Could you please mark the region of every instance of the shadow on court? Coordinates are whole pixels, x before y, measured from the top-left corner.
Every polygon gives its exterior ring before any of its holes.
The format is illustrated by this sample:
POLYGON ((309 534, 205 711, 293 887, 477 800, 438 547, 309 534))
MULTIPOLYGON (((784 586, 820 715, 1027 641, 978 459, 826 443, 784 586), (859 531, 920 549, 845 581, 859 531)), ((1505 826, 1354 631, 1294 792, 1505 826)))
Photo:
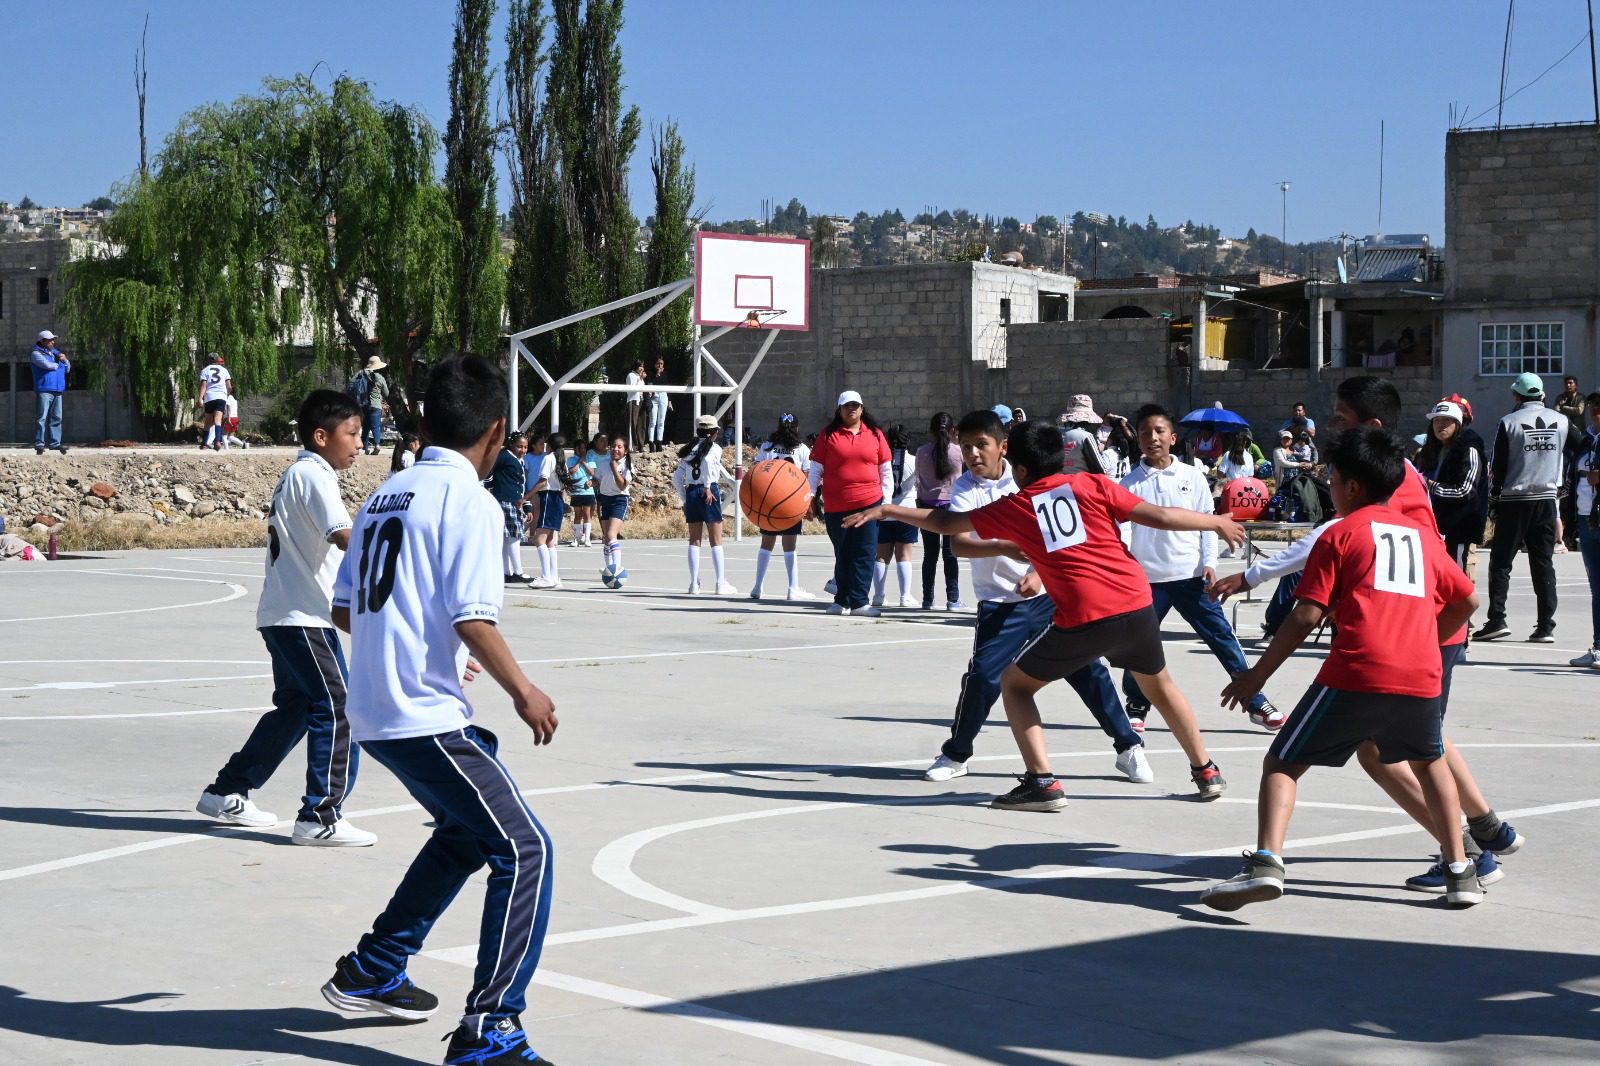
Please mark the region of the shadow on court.
MULTIPOLYGON (((185 1009, 167 1005, 183 996, 175 993, 143 993, 110 1000, 57 1001, 33 997, 15 988, 0 985, 0 1031, 9 1030, 46 1040, 111 1047, 151 1047, 209 1049, 272 1057, 289 1056, 349 1066, 415 1066, 416 1060, 373 1048, 320 1039, 308 1034, 392 1029, 402 1024, 386 1019, 349 1020, 332 1012, 306 1008, 240 1009, 185 1009), (150 1003, 153 1009, 128 1009, 150 1003)), ((121 1061, 113 1052, 107 1063, 121 1061)))
POLYGON ((163 833, 187 833, 199 835, 226 835, 233 838, 276 844, 290 844, 288 836, 213 822, 198 815, 184 816, 182 810, 157 810, 89 809, 34 807, 0 807, 0 823, 8 822, 55 826, 60 828, 163 833), (178 817, 158 817, 170 814, 178 817))
MULTIPOLYGON (((1600 960, 1588 955, 1373 941, 1255 931, 1229 924, 1196 921, 1172 930, 1079 944, 902 967, 693 1000, 689 1006, 730 1012, 768 1024, 910 1039, 996 1064, 1026 1066, 1063 1061, 1063 1055, 1102 1055, 1147 1060, 1224 1061, 1217 1053, 1246 1043, 1291 1040, 1295 1062, 1359 1061, 1352 1039, 1436 1044, 1494 1036, 1595 1041, 1598 998, 1562 986, 1600 978, 1600 960)), ((1112 895, 1116 881, 1090 878, 1072 887, 1112 895)), ((1545 1061, 1593 1059, 1544 1044, 1545 1061)))

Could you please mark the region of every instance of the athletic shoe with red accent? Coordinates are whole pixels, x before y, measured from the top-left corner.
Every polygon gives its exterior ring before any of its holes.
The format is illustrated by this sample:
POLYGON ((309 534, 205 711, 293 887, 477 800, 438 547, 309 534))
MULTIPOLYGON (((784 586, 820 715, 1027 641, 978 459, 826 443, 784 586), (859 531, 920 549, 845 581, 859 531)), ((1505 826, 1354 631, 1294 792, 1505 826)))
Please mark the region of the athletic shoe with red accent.
POLYGON ((1219 798, 1226 789, 1226 782, 1214 761, 1208 761, 1205 766, 1191 770, 1191 777, 1197 789, 1200 801, 1210 801, 1219 798))
POLYGON ((1060 780, 1052 779, 1048 785, 1041 785, 1036 775, 1030 773, 1019 776, 1019 785, 1005 795, 994 797, 990 807, 1007 810, 1048 812, 1060 809, 1068 804, 1060 780))
POLYGON ((1269 701, 1263 700, 1259 707, 1251 708, 1248 712, 1248 717, 1251 722, 1271 732, 1277 732, 1287 720, 1287 714, 1276 707, 1269 701))
POLYGON ((1149 704, 1135 704, 1130 702, 1126 707, 1126 712, 1134 732, 1142 734, 1145 726, 1145 720, 1150 709, 1149 704))

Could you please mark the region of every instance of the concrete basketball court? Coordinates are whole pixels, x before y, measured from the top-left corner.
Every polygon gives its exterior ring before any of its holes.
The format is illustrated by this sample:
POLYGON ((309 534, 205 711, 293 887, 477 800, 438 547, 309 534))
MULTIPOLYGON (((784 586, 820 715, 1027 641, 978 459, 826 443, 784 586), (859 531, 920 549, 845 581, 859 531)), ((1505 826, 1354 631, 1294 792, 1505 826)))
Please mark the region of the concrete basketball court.
MULTIPOLYGON (((599 548, 561 550, 567 592, 508 594, 502 627, 535 681, 554 696, 562 724, 553 747, 537 750, 492 681, 476 683, 477 722, 500 734, 504 758, 557 843, 552 931, 524 1018, 536 1048, 561 1066, 666 1064, 1405 1063, 1593 1062, 1600 1053, 1600 829, 1600 673, 1565 666, 1588 642, 1588 594, 1577 554, 1556 558, 1562 599, 1557 645, 1482 644, 1458 673, 1448 722, 1496 807, 1530 839, 1482 906, 1459 913, 1399 885, 1428 864, 1432 845, 1355 767, 1309 774, 1291 830, 1289 895, 1227 916, 1197 906, 1199 888, 1231 873, 1253 836, 1255 788, 1268 735, 1216 706, 1222 671, 1172 616, 1168 653, 1232 788, 1221 803, 1194 803, 1182 754, 1154 721, 1147 736, 1158 783, 1134 786, 1113 772, 1111 747, 1064 684, 1041 700, 1073 805, 1059 814, 1001 813, 983 805, 1021 769, 998 711, 968 777, 937 786, 919 780, 945 731, 971 637, 971 615, 890 611, 880 620, 830 618, 815 606, 685 597, 682 542, 627 542, 628 590, 598 588, 599 548)), ((346 814, 381 837, 376 847, 335 852, 288 845, 304 771, 297 755, 255 799, 285 821, 269 831, 218 829, 191 811, 199 793, 271 699, 266 654, 252 627, 262 559, 255 550, 101 554, 0 571, 1 914, 0 1062, 170 1066, 320 1062, 367 1066, 438 1062, 469 983, 481 900, 481 874, 437 927, 410 974, 443 1000, 435 1019, 415 1026, 333 1012, 317 991, 387 899, 429 828, 398 782, 368 760, 346 814)), ((1321 661, 1320 649, 1291 661, 1267 693, 1291 708, 1321 661)), ((1510 607, 1514 632, 1532 631, 1533 600, 1520 562, 1510 607)), ((820 592, 829 548, 818 536, 802 540, 806 584, 820 592)), ((729 546, 731 580, 748 589, 755 544, 729 546)), ((1241 632, 1255 634, 1260 605, 1240 608, 1241 632)))

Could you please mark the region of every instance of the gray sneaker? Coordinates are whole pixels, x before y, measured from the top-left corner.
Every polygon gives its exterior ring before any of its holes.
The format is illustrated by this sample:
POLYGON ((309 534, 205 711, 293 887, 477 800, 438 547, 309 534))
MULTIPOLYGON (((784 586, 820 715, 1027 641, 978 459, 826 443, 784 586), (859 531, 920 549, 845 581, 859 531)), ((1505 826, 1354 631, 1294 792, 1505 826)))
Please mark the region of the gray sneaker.
POLYGON ((1257 851, 1244 851, 1241 871, 1232 878, 1212 886, 1201 893, 1200 902, 1213 909, 1230 912, 1252 903, 1275 900, 1283 894, 1285 871, 1280 861, 1270 854, 1257 851))
POLYGON ((1445 892, 1448 905, 1460 908, 1469 907, 1482 902, 1484 896, 1475 865, 1469 862, 1461 873, 1455 873, 1445 864, 1443 872, 1446 884, 1445 892))
POLYGON ((1569 660, 1569 665, 1575 667, 1595 667, 1600 664, 1600 647, 1592 647, 1581 655, 1569 660))

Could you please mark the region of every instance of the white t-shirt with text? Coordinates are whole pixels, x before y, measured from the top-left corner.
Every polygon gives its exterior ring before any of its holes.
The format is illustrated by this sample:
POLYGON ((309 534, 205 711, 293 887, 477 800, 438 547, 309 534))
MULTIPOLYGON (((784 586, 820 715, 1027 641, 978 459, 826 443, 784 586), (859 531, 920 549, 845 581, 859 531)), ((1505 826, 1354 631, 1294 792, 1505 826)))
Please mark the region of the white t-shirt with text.
POLYGON ((202 369, 198 375, 204 389, 203 400, 207 403, 226 399, 228 395, 228 382, 232 379, 229 371, 221 364, 213 364, 202 369))

